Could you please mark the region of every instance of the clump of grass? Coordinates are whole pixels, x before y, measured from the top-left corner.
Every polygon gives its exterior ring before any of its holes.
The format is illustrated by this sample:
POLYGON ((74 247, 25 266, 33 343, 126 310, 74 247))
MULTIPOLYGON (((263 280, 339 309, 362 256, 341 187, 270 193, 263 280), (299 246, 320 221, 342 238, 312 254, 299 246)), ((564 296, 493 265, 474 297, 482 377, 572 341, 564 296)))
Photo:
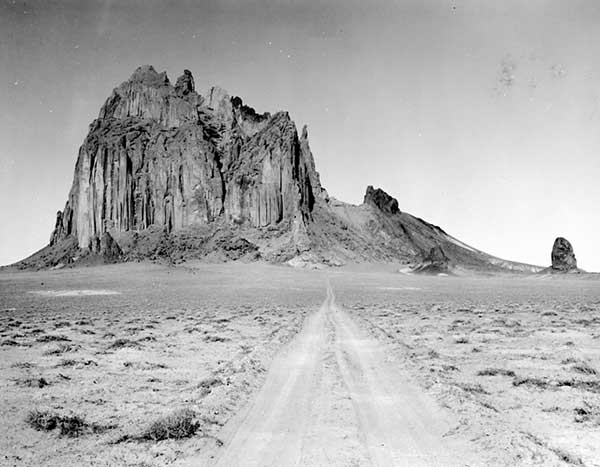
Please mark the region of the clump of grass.
POLYGON ((595 423, 596 425, 600 425, 600 407, 593 405, 586 401, 584 401, 582 406, 574 408, 575 415, 574 419, 576 423, 580 423, 591 422, 595 423))
POLYGON ((477 375, 480 376, 495 376, 499 375, 503 376, 514 377, 516 376, 514 371, 510 370, 495 368, 488 368, 478 371, 477 375))
POLYGON ((461 383, 456 385, 461 389, 466 392, 480 394, 489 394, 488 390, 487 392, 480 384, 461 383))
POLYGON ((54 348, 50 349, 47 350, 43 352, 43 355, 47 356, 52 355, 58 355, 64 353, 78 350, 80 347, 77 345, 65 344, 63 343, 54 348))
POLYGON ((198 384, 198 388, 201 389, 201 398, 211 393, 215 387, 223 385, 223 381, 219 378, 214 377, 210 377, 205 379, 198 384))
POLYGON ((63 415, 46 410, 40 410, 36 409, 29 412, 25 420, 28 425, 38 431, 50 431, 58 429, 61 436, 72 437, 77 437, 87 433, 102 431, 111 427, 101 427, 97 425, 88 423, 81 417, 77 415, 63 415))
POLYGON ((60 361, 60 363, 56 366, 61 367, 66 367, 75 366, 78 362, 77 360, 71 359, 64 359, 60 361))
POLYGON ((204 337, 204 341, 209 342, 226 342, 231 340, 230 338, 216 335, 208 335, 204 337))
POLYGON ((26 369, 32 368, 36 366, 34 363, 26 362, 18 362, 11 365, 11 368, 15 368, 26 369))
POLYGON ((42 377, 38 378, 34 378, 28 377, 30 378, 21 378, 14 380, 16 385, 24 387, 35 387, 42 388, 49 385, 46 379, 42 377))
POLYGON ((580 362, 572 367, 572 370, 578 373, 584 374, 587 375, 597 375, 598 371, 587 363, 585 362, 580 362))
POLYGON ((458 344, 467 344, 469 343, 469 339, 465 336, 463 336, 456 339, 455 338, 455 343, 458 344))
POLYGON ((140 346, 138 343, 129 339, 122 338, 118 338, 120 339, 117 339, 111 344, 109 348, 113 349, 128 348, 139 348, 140 346))
POLYGON ((585 391, 596 393, 600 393, 600 381, 596 380, 592 381, 577 380, 573 379, 567 380, 560 380, 556 381, 556 387, 572 387, 580 390, 585 391))
POLYGON ((19 346, 19 343, 14 340, 10 339, 7 339, 2 341, 1 346, 19 346))
POLYGON ((124 361, 123 366, 127 368, 146 370, 164 369, 168 368, 166 364, 160 363, 156 363, 145 361, 147 362, 140 362, 124 361))
POLYGON ((549 386, 549 380, 545 379, 533 377, 517 377, 513 382, 513 386, 517 387, 522 385, 531 386, 535 386, 544 389, 549 386))
POLYGON ((185 408, 159 418, 153 422, 139 435, 138 439, 145 440, 158 441, 168 439, 180 439, 193 436, 199 428, 199 424, 196 420, 196 416, 195 411, 185 408))
POLYGON ((54 322, 54 327, 57 328, 66 327, 70 327, 71 325, 71 323, 67 321, 60 321, 55 323, 54 322))
POLYGON ((35 341, 43 343, 50 342, 68 342, 72 340, 67 337, 68 336, 60 335, 43 335, 45 336, 41 336, 35 341))
POLYGON ((60 367, 87 366, 96 366, 98 365, 96 361, 92 360, 82 360, 66 359, 62 359, 56 366, 56 367, 60 367))

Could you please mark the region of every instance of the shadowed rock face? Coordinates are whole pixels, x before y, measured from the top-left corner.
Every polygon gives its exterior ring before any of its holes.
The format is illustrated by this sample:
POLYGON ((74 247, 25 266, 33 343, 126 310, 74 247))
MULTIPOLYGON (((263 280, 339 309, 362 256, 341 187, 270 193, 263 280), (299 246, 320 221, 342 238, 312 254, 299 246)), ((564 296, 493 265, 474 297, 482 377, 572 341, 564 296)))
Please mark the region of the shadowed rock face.
POLYGON ((59 212, 50 244, 54 245, 68 237, 76 237, 78 247, 95 251, 98 245, 112 244, 101 241, 105 232, 116 238, 123 232, 144 230, 152 226, 161 226, 168 232, 194 225, 206 225, 217 221, 254 227, 279 226, 286 229, 294 220, 301 223, 311 215, 315 197, 313 189, 320 186, 305 132, 301 137, 287 112, 259 114, 220 88, 212 88, 205 97, 197 94, 192 73, 186 69, 173 87, 165 73, 158 73, 149 65, 137 69, 129 79, 116 88, 101 109, 79 151, 72 187, 64 210, 59 212))
POLYGON ((389 195, 384 191, 378 188, 374 190, 373 186, 368 186, 364 198, 364 204, 369 204, 381 210, 382 212, 390 214, 396 214, 400 213, 397 200, 389 195))
POLYGON ((567 271, 577 270, 577 263, 572 246, 568 240, 562 237, 558 237, 554 242, 551 255, 552 265, 552 270, 563 272, 569 272, 567 271))

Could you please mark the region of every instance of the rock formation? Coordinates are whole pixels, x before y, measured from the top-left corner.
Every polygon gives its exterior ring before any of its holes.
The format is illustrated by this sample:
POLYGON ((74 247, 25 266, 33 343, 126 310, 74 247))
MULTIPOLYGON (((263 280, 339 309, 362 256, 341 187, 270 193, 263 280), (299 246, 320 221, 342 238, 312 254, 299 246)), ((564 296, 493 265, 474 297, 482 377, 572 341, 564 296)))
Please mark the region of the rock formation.
POLYGON ((116 88, 103 106, 80 149, 72 187, 65 208, 58 216, 50 244, 54 244, 69 236, 76 237, 79 248, 95 250, 106 231, 116 239, 124 232, 142 231, 152 226, 162 226, 169 232, 193 225, 205 225, 220 220, 233 224, 261 227, 303 222, 309 217, 314 204, 313 187, 320 186, 305 132, 300 137, 288 113, 258 114, 237 97, 232 99, 220 88, 212 88, 205 97, 196 94, 192 73, 186 69, 173 87, 165 73, 158 73, 149 65, 137 69, 128 81, 116 88))
POLYGON ((371 186, 368 186, 364 197, 364 204, 369 204, 381 210, 382 212, 390 214, 397 214, 400 212, 397 200, 389 195, 384 191, 379 188, 375 189, 371 186))
POLYGON ((577 264, 572 245, 568 240, 562 237, 557 237, 553 245, 551 256, 552 264, 551 269, 556 272, 568 272, 577 270, 577 264))
POLYGON ((339 265, 348 262, 380 261, 413 263, 424 258, 440 270, 449 261, 472 269, 529 271, 534 267, 500 260, 465 245, 451 237, 438 227, 400 211, 397 200, 379 188, 367 187, 363 205, 353 206, 331 198, 321 185, 309 144, 306 126, 299 132, 287 112, 259 113, 219 87, 213 87, 199 95, 192 72, 186 69, 173 86, 165 72, 159 73, 151 66, 142 66, 112 92, 100 110, 79 150, 72 186, 64 209, 58 212, 49 245, 19 263, 19 267, 38 268, 90 262, 165 258, 176 263, 191 258, 217 260, 262 259, 299 265, 339 265))
POLYGON ((422 262, 412 270, 415 272, 429 274, 446 274, 450 273, 450 260, 444 252, 440 245, 431 248, 429 252, 422 262))

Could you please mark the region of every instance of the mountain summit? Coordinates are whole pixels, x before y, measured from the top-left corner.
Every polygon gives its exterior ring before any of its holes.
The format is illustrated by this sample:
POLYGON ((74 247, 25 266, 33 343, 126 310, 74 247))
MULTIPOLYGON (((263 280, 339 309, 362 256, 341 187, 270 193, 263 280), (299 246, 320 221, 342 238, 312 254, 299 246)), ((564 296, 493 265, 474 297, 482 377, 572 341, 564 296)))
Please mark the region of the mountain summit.
POLYGON ((78 154, 72 186, 64 209, 57 213, 56 224, 48 246, 18 264, 22 267, 49 267, 90 262, 166 258, 176 262, 194 258, 216 261, 259 258, 296 265, 341 264, 348 262, 400 262, 416 264, 428 258, 433 247, 454 265, 468 269, 532 271, 537 268, 491 257, 456 240, 441 229, 400 210, 397 200, 380 189, 367 188, 363 204, 356 207, 331 198, 321 185, 309 144, 306 126, 300 133, 287 112, 259 113, 222 89, 215 86, 202 95, 197 92, 192 74, 188 69, 172 84, 165 72, 159 73, 150 65, 137 68, 128 80, 115 88, 92 123, 78 154))

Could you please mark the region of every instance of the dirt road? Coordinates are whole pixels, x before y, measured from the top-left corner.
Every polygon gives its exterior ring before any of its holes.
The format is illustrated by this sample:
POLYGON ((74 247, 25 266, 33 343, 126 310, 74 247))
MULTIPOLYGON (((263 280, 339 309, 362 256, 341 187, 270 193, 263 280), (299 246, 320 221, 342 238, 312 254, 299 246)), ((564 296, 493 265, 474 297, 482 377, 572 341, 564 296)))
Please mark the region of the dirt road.
MULTIPOLYGON (((216 462, 219 466, 355 465, 398 466, 431 466, 470 465, 467 445, 452 444, 442 435, 451 428, 446 415, 394 365, 393 358, 383 345, 361 329, 345 311, 336 305, 332 288, 328 286, 327 297, 320 310, 309 317, 302 330, 284 352, 274 360, 263 387, 251 405, 224 427, 222 438, 225 444, 216 462)), ((191 461, 187 465, 200 465, 191 461)))

